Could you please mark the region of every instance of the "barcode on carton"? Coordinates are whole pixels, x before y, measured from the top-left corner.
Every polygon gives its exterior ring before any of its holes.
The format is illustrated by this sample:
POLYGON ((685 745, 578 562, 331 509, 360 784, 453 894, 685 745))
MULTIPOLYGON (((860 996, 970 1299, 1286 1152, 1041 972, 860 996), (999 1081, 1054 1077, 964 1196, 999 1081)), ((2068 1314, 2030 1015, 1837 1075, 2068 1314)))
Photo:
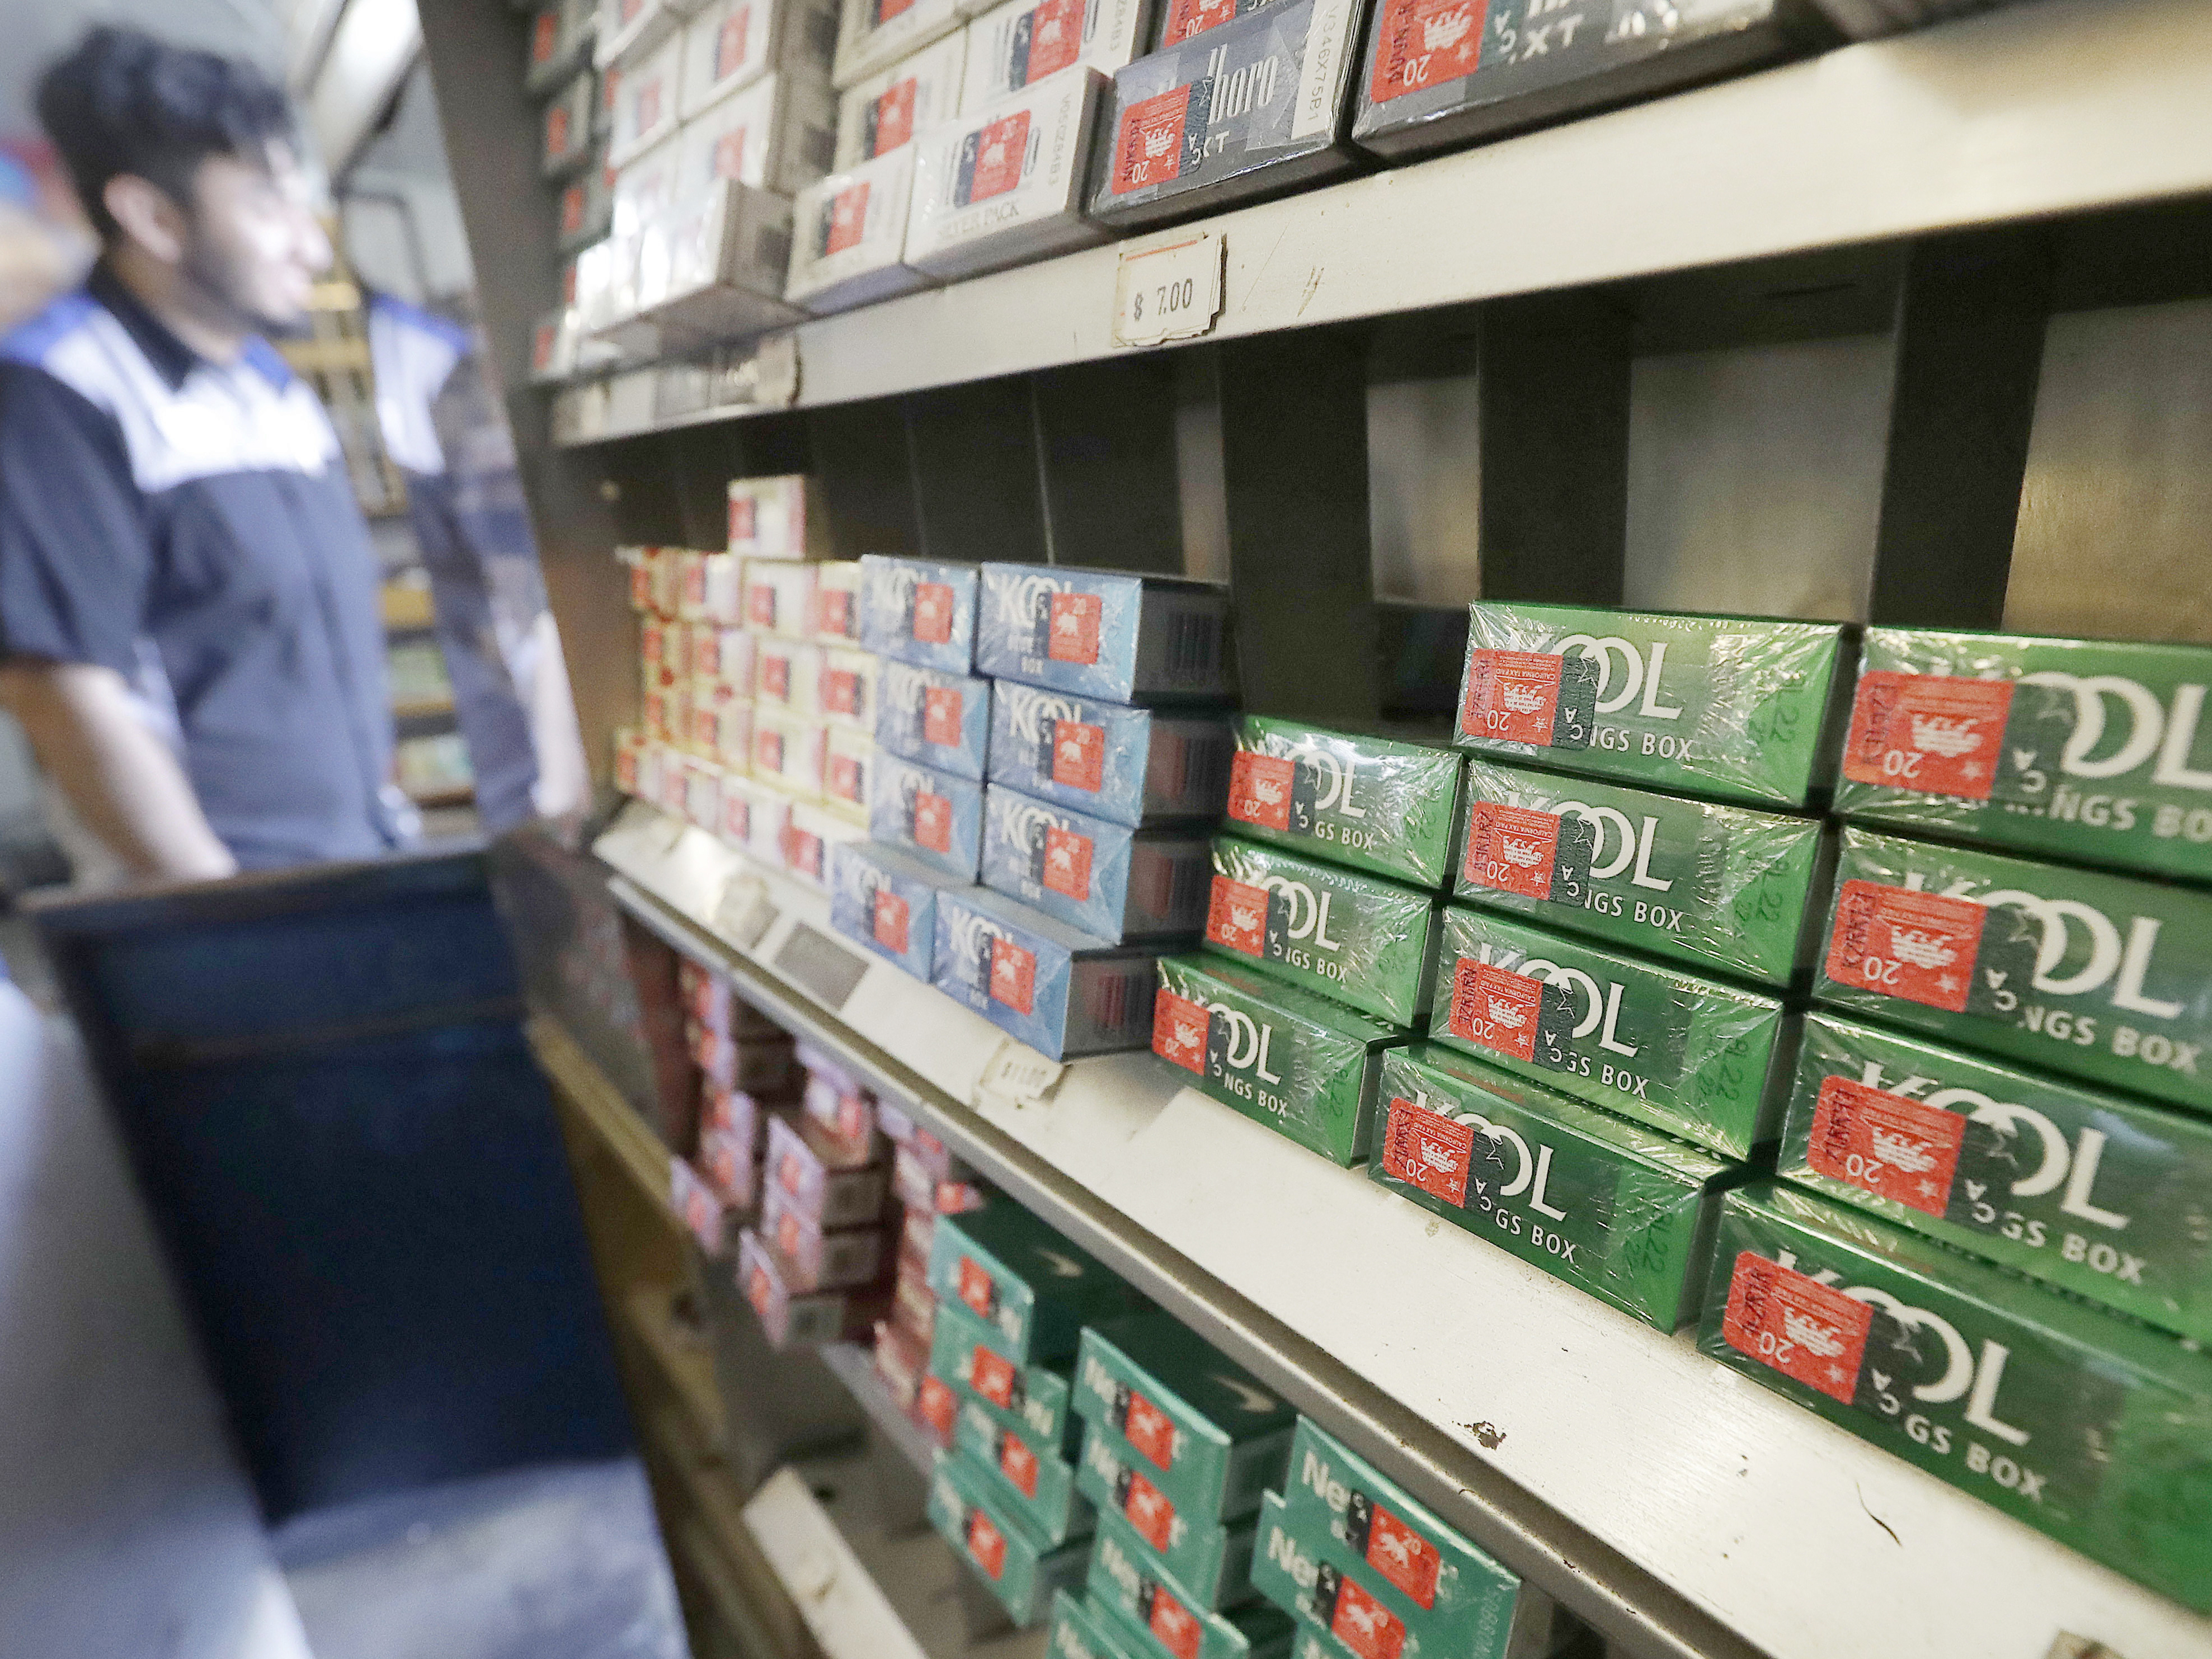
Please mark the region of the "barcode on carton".
POLYGON ((1209 681, 1217 674, 1220 653, 1221 617, 1212 612, 1182 612, 1171 617, 1166 651, 1166 676, 1172 682, 1209 681))

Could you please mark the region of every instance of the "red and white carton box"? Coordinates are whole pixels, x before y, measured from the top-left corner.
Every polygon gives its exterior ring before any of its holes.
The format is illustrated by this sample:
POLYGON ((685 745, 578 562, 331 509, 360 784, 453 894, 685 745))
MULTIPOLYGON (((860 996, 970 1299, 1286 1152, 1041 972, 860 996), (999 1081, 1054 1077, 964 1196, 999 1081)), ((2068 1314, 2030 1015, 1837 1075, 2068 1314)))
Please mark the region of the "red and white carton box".
POLYGON ((839 40, 833 63, 832 84, 842 90, 883 70, 957 28, 966 18, 960 0, 910 0, 895 10, 883 0, 842 0, 839 40))
POLYGON ((677 617, 688 623, 707 619, 706 605, 708 591, 706 559, 708 556, 693 549, 665 549, 664 556, 672 562, 674 581, 677 617))
POLYGON ((769 1125, 765 1161, 767 1179, 826 1229, 870 1224, 879 1218, 886 1194, 888 1170, 881 1162, 858 1169, 834 1169, 826 1158, 819 1133, 803 1116, 795 1120, 773 1119, 769 1125))
POLYGON ((752 697, 760 706, 804 719, 818 719, 823 651, 818 645, 773 635, 761 636, 756 652, 752 697))
POLYGON ((823 808, 799 801, 793 804, 784 839, 783 869, 791 877, 826 893, 830 884, 831 847, 866 838, 865 828, 830 814, 823 808))
MULTIPOLYGON (((904 254, 905 263, 937 278, 962 276, 1105 240, 1110 234, 1085 216, 1084 204, 1091 131, 1109 83, 1105 76, 1079 64, 984 104, 919 137, 914 145, 915 172, 904 254)), ((976 61, 971 43, 970 78, 976 61)))
POLYGON ((981 14, 965 31, 968 43, 959 108, 963 115, 1036 85, 1060 70, 1079 64, 1109 75, 1148 51, 1152 7, 1148 0, 1007 0, 981 14))
POLYGON ((876 1128, 874 1096, 840 1073, 818 1068, 819 1053, 800 1043, 794 1053, 808 1077, 801 1096, 801 1110, 819 1133, 817 1141, 825 1161, 839 1168, 866 1168, 883 1163, 887 1149, 876 1128))
POLYGON ((750 775, 758 781, 772 784, 796 799, 812 803, 820 798, 826 757, 827 728, 822 722, 802 720, 756 704, 750 775))
POLYGON ((818 486, 803 474, 735 478, 727 484, 727 550, 738 557, 801 561, 822 558, 828 549, 827 521, 818 499, 818 486))
MULTIPOLYGON (((749 791, 744 832, 741 843, 746 854, 756 860, 778 871, 782 871, 786 838, 794 800, 781 789, 755 779, 749 791)), ((724 840, 733 841, 731 820, 726 812, 724 840)))
POLYGON ((968 46, 968 30, 961 29, 945 36, 891 65, 848 87, 839 96, 834 167, 841 171, 898 149, 918 135, 957 112, 968 46))
POLYGON ((817 563, 814 617, 809 636, 825 647, 857 647, 860 638, 862 565, 857 561, 830 560, 817 563))
POLYGON ((743 562, 728 553, 706 552, 700 555, 703 574, 703 588, 698 626, 742 624, 744 618, 743 562))
POLYGON ((624 66, 612 88, 612 124, 609 137, 608 155, 611 164, 619 168, 675 131, 681 118, 680 96, 683 54, 680 40, 673 36, 633 64, 624 66))
POLYGON ((624 727, 616 733, 613 775, 615 786, 623 794, 635 798, 641 794, 641 769, 648 740, 645 735, 635 728, 624 727))
POLYGON ((721 817, 720 793, 724 781, 723 769, 718 763, 695 757, 689 760, 686 769, 684 815, 689 823, 713 833, 721 817))
POLYGON ((691 1046, 692 1055, 703 1077, 702 1100, 707 1085, 726 1091, 747 1093, 757 1099, 785 1097, 796 1094, 798 1079, 790 1036, 780 1033, 772 1036, 739 1036, 702 1029, 691 1046))
POLYGON ((804 1291, 846 1288, 874 1283, 882 1278, 886 1262, 884 1231, 879 1223, 854 1228, 825 1229, 777 1183, 767 1182, 762 1200, 761 1231, 787 1266, 792 1287, 804 1291))
POLYGON ((822 804, 823 810, 862 830, 866 830, 869 807, 869 791, 876 753, 873 738, 866 733, 838 726, 826 726, 822 804))
POLYGON ((877 1370, 902 1410, 912 1414, 922 1379, 927 1373, 928 1346, 891 1319, 876 1326, 874 1352, 877 1370))
POLYGON ((751 707, 741 690, 721 679, 694 679, 689 683, 688 696, 690 718, 689 748, 702 757, 742 774, 750 769, 751 707))
MULTIPOLYGON (((871 652, 840 647, 824 647, 817 685, 816 706, 805 711, 831 724, 872 735, 874 731, 877 708, 878 658, 871 652)), ((817 601, 828 589, 817 589, 817 601)))
POLYGON ((911 144, 822 179, 800 191, 794 200, 793 252, 785 298, 817 315, 838 312, 928 286, 932 279, 902 260, 914 180, 915 145, 911 144))
POLYGON ((710 0, 684 25, 682 115, 687 122, 734 91, 774 71, 827 82, 839 25, 836 0, 710 0))
POLYGON ((773 1346, 817 1346, 837 1340, 856 1340, 870 1333, 874 1322, 888 1308, 888 1290, 873 1287, 851 1291, 800 1291, 790 1284, 787 1270, 771 1246, 750 1228, 739 1233, 737 1269, 738 1286, 759 1317, 773 1346))
POLYGON ((685 124, 678 142, 678 199, 700 196, 723 179, 787 198, 824 174, 835 145, 835 100, 826 84, 799 76, 770 73, 721 100, 685 124))
POLYGON ((817 565, 774 557, 744 561, 744 623, 757 633, 799 641, 807 640, 812 627, 817 565))
POLYGON ((761 1184, 757 1139, 738 1130, 702 1123, 694 1164, 701 1176, 716 1194, 728 1211, 741 1215, 750 1213, 759 1202, 761 1184))
POLYGON ((691 672, 696 677, 720 680, 740 690, 740 696, 749 695, 754 675, 757 636, 741 625, 696 624, 690 635, 691 672))

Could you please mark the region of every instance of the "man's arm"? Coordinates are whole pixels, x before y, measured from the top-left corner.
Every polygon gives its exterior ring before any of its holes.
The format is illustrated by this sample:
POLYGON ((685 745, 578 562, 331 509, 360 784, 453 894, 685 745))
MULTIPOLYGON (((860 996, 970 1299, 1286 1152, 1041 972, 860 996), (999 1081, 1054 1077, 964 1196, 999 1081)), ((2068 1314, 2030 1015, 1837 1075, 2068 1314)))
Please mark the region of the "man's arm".
POLYGON ((0 702, 21 720, 39 759, 87 825, 137 876, 168 880, 215 878, 235 873, 236 861, 210 827, 192 788, 171 748, 146 726, 122 677, 104 666, 20 659, 0 663, 0 702))

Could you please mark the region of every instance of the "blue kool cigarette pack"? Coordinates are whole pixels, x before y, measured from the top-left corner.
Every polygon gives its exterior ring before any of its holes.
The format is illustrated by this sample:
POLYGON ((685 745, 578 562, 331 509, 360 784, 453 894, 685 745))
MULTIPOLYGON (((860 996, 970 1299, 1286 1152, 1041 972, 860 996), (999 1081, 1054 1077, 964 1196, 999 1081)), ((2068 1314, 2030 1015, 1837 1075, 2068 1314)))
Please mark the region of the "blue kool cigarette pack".
POLYGON ((869 808, 870 837, 963 882, 974 882, 980 862, 984 790, 981 784, 878 751, 869 808))
POLYGON ((1146 1047, 1150 1041, 1157 950, 1109 943, 1072 929, 1042 913, 987 889, 971 888, 939 893, 933 985, 1052 1060, 1146 1047))
POLYGON ((1223 702, 1234 698, 1236 683, 1230 647, 1231 597, 1226 585, 1184 578, 1060 567, 986 562, 981 568, 975 651, 977 672, 1090 698, 1126 703, 1223 702))
POLYGON ((1210 851, 1205 830, 1135 830, 1042 801, 998 784, 987 787, 981 879, 988 885, 1083 932, 1115 942, 1196 935, 1204 927, 1210 875, 1210 851))
POLYGON ((973 666, 979 574, 978 566, 871 554, 861 560, 861 646, 883 656, 952 674, 967 675, 973 666))
POLYGON ((995 682, 987 775, 990 781, 1097 817, 1133 827, 1183 818, 1217 818, 1224 810, 1235 738, 1227 719, 1207 715, 1179 715, 1093 701, 1001 680, 995 682))
POLYGON ((951 878, 875 842, 852 842, 830 848, 830 886, 833 930, 927 983, 933 974, 936 896, 951 878))
POLYGON ((875 738, 879 747, 908 759, 967 778, 982 779, 990 728, 991 683, 988 679, 923 668, 888 658, 879 665, 875 738))

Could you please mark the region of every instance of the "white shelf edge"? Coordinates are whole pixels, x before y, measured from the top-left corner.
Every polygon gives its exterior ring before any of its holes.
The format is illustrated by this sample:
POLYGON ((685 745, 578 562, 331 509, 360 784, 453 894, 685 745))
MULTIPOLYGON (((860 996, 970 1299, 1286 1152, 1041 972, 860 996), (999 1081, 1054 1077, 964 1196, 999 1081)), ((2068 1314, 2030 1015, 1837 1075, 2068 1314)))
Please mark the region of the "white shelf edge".
MULTIPOLYGON (((2212 9, 2194 0, 2044 0, 1813 58, 1196 221, 1225 237, 1228 271, 1217 340, 1983 225, 2161 201, 2212 191, 2212 144, 2205 141, 2206 87, 2212 84, 2212 9)), ((1109 317, 1120 255, 1139 237, 797 325, 801 378, 795 409, 822 406, 1113 356, 1109 317)), ((778 411, 753 405, 696 412, 675 420, 567 441, 565 447, 778 411)))
POLYGON ((787 1466, 769 1477, 744 1508, 744 1521, 827 1659, 927 1659, 925 1653, 829 1514, 820 1506, 799 1472, 787 1466))
POLYGON ((1048 1103, 969 1100, 1000 1034, 950 1000, 874 959, 842 1012, 825 1008, 770 965, 796 924, 828 931, 824 896, 763 869, 714 837, 632 802, 593 849, 624 878, 641 915, 686 948, 714 955, 745 993, 915 1109, 954 1150, 1412 1485, 1468 1534, 1633 1652, 1805 1659, 2043 1659, 2063 1632, 2092 1638, 2126 1659, 2212 1653, 2212 1625, 1700 1356, 1686 1333, 1667 1339, 1188 1089, 1144 1053, 1073 1062, 1048 1103), (719 937, 713 919, 723 884, 738 873, 765 880, 782 914, 749 951, 719 937))

